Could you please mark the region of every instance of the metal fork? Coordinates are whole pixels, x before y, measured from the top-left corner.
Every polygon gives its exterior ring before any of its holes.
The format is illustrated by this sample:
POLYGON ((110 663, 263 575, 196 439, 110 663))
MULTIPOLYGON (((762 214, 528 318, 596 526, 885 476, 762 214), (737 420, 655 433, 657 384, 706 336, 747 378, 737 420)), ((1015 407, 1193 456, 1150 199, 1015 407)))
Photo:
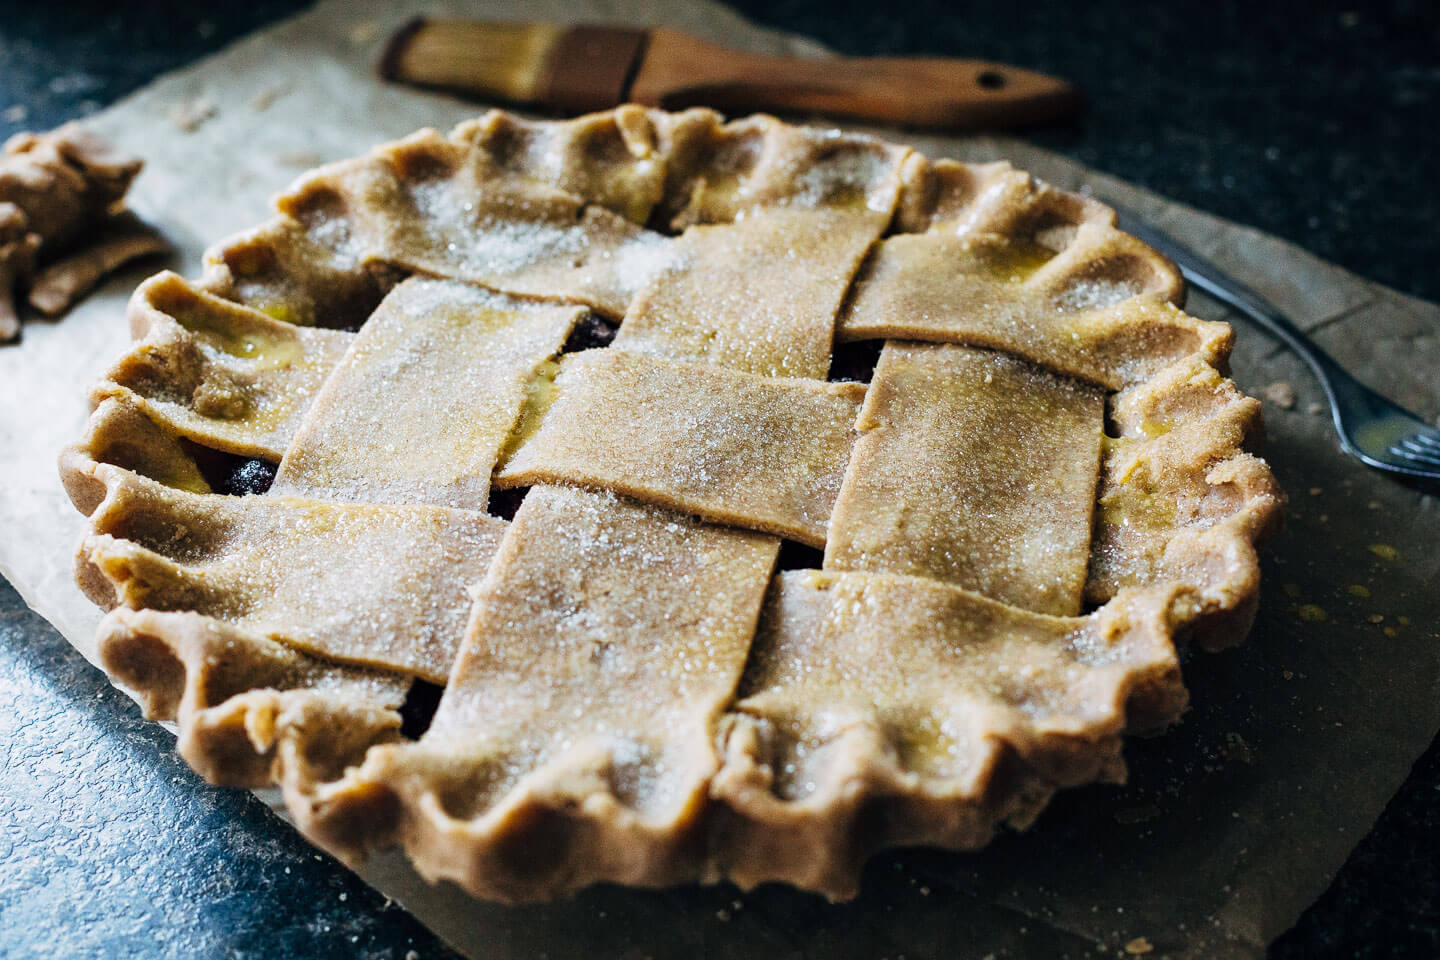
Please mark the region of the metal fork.
POLYGON ((1377 470, 1440 483, 1440 430, 1356 380, 1271 303, 1168 235, 1140 219, 1133 212, 1117 207, 1117 225, 1170 258, 1190 284, 1243 314, 1299 355, 1315 374, 1327 396, 1343 450, 1377 470))

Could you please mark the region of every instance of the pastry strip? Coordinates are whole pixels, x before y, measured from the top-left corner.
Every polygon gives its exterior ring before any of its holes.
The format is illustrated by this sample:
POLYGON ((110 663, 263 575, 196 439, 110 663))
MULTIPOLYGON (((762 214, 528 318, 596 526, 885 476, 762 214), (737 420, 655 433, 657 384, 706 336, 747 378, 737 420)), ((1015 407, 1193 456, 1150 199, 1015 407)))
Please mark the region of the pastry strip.
POLYGON ((93 470, 109 491, 90 519, 94 530, 81 545, 78 578, 92 599, 104 606, 194 611, 340 662, 385 668, 442 683, 453 661, 470 607, 469 587, 482 579, 507 524, 485 514, 420 506, 359 506, 277 496, 232 497, 186 493, 110 466, 98 464, 93 470))
POLYGON ((745 886, 766 880, 784 880, 836 896, 853 895, 858 864, 877 847, 918 842, 965 849, 984 845, 999 820, 1029 822, 1056 784, 1066 785, 1116 774, 1121 734, 1129 724, 1173 721, 1186 703, 1162 602, 1100 612, 1087 618, 1056 618, 1023 611, 933 580, 884 574, 789 571, 774 579, 725 740, 725 763, 712 790, 733 812, 721 853, 727 874, 745 886))
POLYGON ((1144 379, 1178 358, 1197 352, 1212 360, 1228 351, 1230 337, 1227 325, 1201 321, 1185 314, 1164 299, 1171 294, 1170 269, 1157 255, 1112 228, 1085 223, 1061 254, 1032 240, 987 234, 963 235, 937 229, 925 233, 892 236, 879 243, 857 276, 854 292, 837 324, 838 340, 885 338, 956 342, 1008 351, 1060 372, 1113 388, 1144 379))
POLYGON ((358 334, 352 347, 321 390, 280 465, 272 492, 357 503, 412 503, 485 510, 491 476, 501 448, 521 413, 528 383, 542 365, 558 352, 584 308, 520 302, 455 282, 413 278, 394 288, 358 334))
POLYGON ((641 739, 663 738, 667 729, 701 736, 732 693, 745 658, 778 547, 773 537, 710 526, 602 492, 541 486, 528 493, 505 539, 491 574, 479 591, 466 642, 431 728, 434 739, 475 731, 501 739, 530 741, 538 747, 568 739, 560 733, 573 728, 641 739))
POLYGON ((104 498, 107 489, 95 479, 94 466, 98 463, 111 464, 152 479, 164 485, 193 493, 211 493, 212 488, 192 453, 166 424, 155 422, 133 397, 106 397, 91 412, 83 439, 62 451, 59 461, 62 481, 77 509, 88 516, 104 498))
POLYGON ((1090 545, 1091 520, 1103 438, 1104 397, 1098 390, 1033 368, 1021 360, 964 347, 891 342, 884 348, 858 424, 861 430, 831 522, 825 567, 911 574, 946 581, 1014 605, 1045 613, 1072 616, 1080 611, 1090 545))
POLYGON ((111 396, 127 400, 180 435, 231 453, 278 460, 319 388, 355 337, 342 331, 299 328, 194 288, 177 274, 165 272, 145 282, 134 294, 129 309, 132 330, 139 339, 125 356, 110 369, 91 395, 95 404, 111 396))
MULTIPOLYGON (((957 795, 978 797, 988 778, 992 739, 1006 742, 1029 754, 1048 736, 1119 734, 1125 725, 1125 689, 1114 688, 1115 677, 1137 668, 1178 669, 1173 649, 1163 637, 1104 629, 1105 618, 1054 617, 1025 611, 949 585, 922 578, 860 572, 788 571, 775 578, 734 712, 773 723, 788 742, 826 743, 857 727, 870 726, 894 751, 894 758, 909 771, 947 781, 957 795)), ((813 757, 791 769, 776 763, 775 794, 796 801, 823 788, 810 775, 827 773, 824 757, 813 757)))
POLYGON ((764 376, 826 378, 837 312, 859 264, 888 221, 888 213, 779 207, 753 210, 732 224, 692 226, 674 244, 677 268, 661 272, 638 294, 617 335, 614 348, 679 359, 704 361, 764 376))
POLYGON ((509 900, 537 899, 602 878, 651 886, 695 876, 703 848, 696 840, 710 777, 718 767, 714 728, 740 676, 779 544, 771 537, 717 528, 599 492, 537 486, 526 497, 479 592, 465 643, 428 733, 415 746, 379 747, 328 803, 341 825, 380 791, 397 793, 409 808, 401 838, 426 861, 431 876, 451 878, 473 893, 509 900), (543 844, 529 842, 536 823, 547 828, 543 844))
POLYGON ((594 350, 571 355, 563 359, 550 402, 533 433, 495 477, 498 486, 564 482, 605 488, 716 522, 770 532, 821 547, 854 435, 854 424, 864 385, 770 378, 726 371, 708 365, 671 362, 614 350, 594 350))

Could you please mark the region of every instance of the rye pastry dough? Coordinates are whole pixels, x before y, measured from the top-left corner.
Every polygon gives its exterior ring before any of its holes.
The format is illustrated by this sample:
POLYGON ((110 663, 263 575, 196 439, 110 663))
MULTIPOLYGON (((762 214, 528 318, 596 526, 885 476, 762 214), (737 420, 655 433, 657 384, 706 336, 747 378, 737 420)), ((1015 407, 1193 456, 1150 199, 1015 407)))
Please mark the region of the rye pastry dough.
POLYGON ((63 481, 91 525, 76 568, 84 590, 106 608, 99 648, 110 673, 140 694, 150 717, 178 722, 182 755, 215 784, 280 786, 301 830, 343 858, 400 845, 425 875, 501 901, 553 899, 592 882, 783 881, 838 899, 854 895, 864 860, 891 844, 981 847, 1001 825, 1027 826, 1057 788, 1123 777, 1122 736, 1173 724, 1187 705, 1177 651, 1242 641, 1259 595, 1255 543, 1275 524, 1283 498, 1255 446, 1261 409, 1224 375, 1231 330, 1184 314, 1176 269, 1114 226, 1111 210, 1001 164, 965 165, 859 136, 696 110, 676 114, 626 107, 569 121, 529 122, 496 111, 444 135, 429 130, 301 177, 260 227, 214 246, 198 281, 163 273, 138 288, 129 312, 135 343, 95 387, 88 433, 61 456, 63 481))

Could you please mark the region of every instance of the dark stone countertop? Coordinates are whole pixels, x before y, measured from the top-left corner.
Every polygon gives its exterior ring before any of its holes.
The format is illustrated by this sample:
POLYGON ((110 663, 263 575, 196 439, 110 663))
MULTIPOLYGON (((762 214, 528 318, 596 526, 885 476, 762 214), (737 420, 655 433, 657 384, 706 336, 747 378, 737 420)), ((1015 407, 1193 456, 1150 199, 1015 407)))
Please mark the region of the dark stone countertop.
MULTIPOLYGON (((1090 111, 1070 128, 1037 132, 1034 141, 1191 205, 1287 238, 1366 277, 1429 299, 1440 299, 1440 272, 1433 267, 1440 180, 1440 7, 1422 0, 1393 0, 1352 6, 1103 0, 1082 4, 1053 0, 985 5, 926 0, 903 6, 846 0, 743 0, 736 6, 763 24, 808 34, 845 53, 970 55, 1031 67, 1074 80, 1091 95, 1090 111)), ((0 956, 169 956, 452 957, 420 924, 303 841, 248 793, 209 789, 174 756, 170 734, 138 718, 138 710, 0 581, 0 956)), ((128 5, 94 2, 36 4, 0 1, 0 134, 51 127, 83 115, 305 4, 286 0, 200 5, 173 0, 128 5)), ((1440 753, 1433 744, 1330 889, 1271 950, 1272 958, 1440 956, 1440 753)))

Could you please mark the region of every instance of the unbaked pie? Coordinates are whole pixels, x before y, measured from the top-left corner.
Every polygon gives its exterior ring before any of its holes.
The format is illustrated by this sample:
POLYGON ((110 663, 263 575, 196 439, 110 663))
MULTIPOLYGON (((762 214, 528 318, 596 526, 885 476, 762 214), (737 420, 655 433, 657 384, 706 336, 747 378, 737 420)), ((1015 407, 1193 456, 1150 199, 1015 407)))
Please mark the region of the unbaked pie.
POLYGON ((1231 329, 1183 314, 1179 276, 1164 258, 1114 227, 1111 210, 1001 164, 931 161, 905 147, 755 116, 728 123, 705 109, 672 114, 627 107, 566 122, 530 122, 496 111, 443 135, 430 130, 301 177, 266 224, 214 247, 198 283, 164 272, 137 289, 129 315, 136 342, 96 387, 87 435, 61 456, 64 484, 92 527, 79 552, 77 581, 107 613, 98 643, 108 671, 142 697, 150 717, 178 722, 180 753, 211 782, 280 788, 302 832, 346 859, 399 844, 423 874, 498 900, 548 899, 598 881, 649 886, 695 881, 786 882, 836 898, 853 896, 866 857, 893 844, 978 848, 1003 824, 1027 826, 1057 788, 1123 777, 1122 733, 1163 729, 1186 707, 1176 647, 1220 648, 1244 638, 1259 594, 1255 542, 1276 521, 1282 497, 1265 463, 1246 450, 1260 433, 1259 406, 1224 376, 1231 329))

